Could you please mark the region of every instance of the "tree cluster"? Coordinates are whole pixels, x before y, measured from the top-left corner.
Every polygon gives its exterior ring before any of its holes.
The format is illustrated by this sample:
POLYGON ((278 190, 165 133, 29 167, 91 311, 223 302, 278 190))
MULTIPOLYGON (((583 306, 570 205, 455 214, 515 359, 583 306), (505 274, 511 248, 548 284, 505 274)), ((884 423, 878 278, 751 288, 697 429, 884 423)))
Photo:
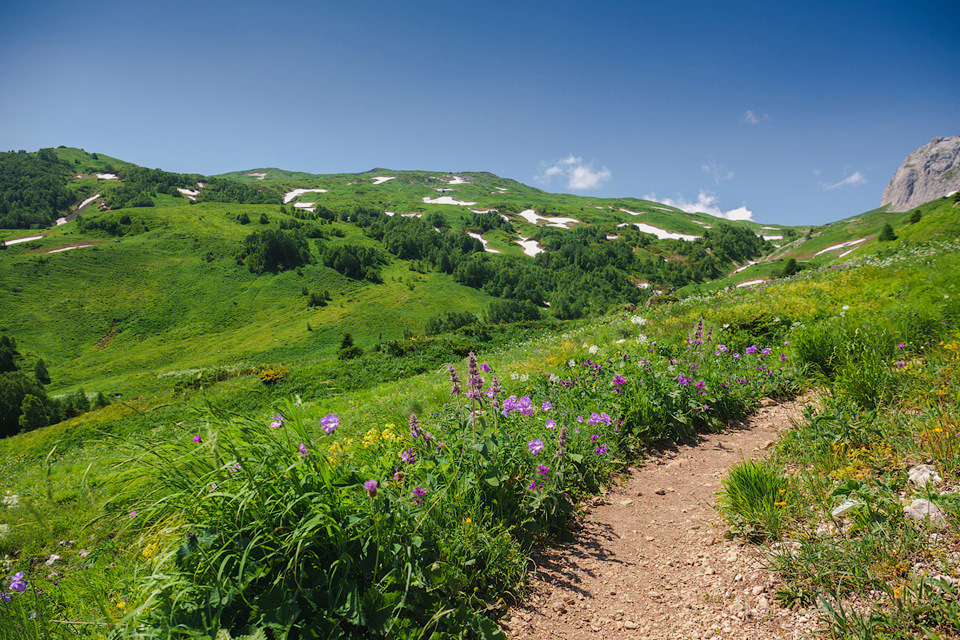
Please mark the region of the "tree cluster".
POLYGON ((24 151, 0 153, 0 228, 42 228, 52 225, 62 212, 66 212, 77 197, 64 186, 71 171, 70 165, 60 160, 51 149, 42 149, 36 153, 28 153, 24 151))
POLYGON ((295 268, 312 262, 309 245, 300 230, 288 231, 267 229, 255 232, 247 236, 244 241, 244 251, 241 257, 250 270, 258 275, 267 272, 276 273, 282 270, 295 268))

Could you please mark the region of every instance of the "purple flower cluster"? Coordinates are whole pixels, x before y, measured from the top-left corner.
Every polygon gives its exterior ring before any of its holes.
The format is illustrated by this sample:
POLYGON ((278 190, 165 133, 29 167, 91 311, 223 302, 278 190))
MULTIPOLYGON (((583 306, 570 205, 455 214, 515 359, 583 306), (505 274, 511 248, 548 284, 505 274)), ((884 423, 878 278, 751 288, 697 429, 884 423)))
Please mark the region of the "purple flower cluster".
POLYGON ((427 493, 427 490, 417 485, 412 492, 413 499, 412 497, 413 502, 421 506, 423 502, 422 500, 423 496, 427 493))
POLYGON ((279 413, 273 416, 272 421, 269 426, 272 428, 278 428, 282 426, 284 420, 282 415, 279 413))
POLYGON ((542 451, 544 447, 543 441, 539 439, 533 439, 527 443, 528 449, 531 454, 535 455, 542 451))
POLYGON ((339 418, 337 414, 328 414, 319 421, 324 431, 329 435, 334 433, 339 424, 339 418))
POLYGON ((610 416, 604 412, 598 413, 592 413, 588 421, 588 425, 596 425, 602 423, 608 425, 610 424, 611 420, 610 416))
POLYGON ((12 576, 11 581, 9 587, 12 591, 23 592, 27 589, 27 584, 24 578, 25 576, 24 572, 21 571, 12 576))
POLYGON ((536 411, 529 396, 523 396, 518 400, 515 395, 512 395, 503 402, 502 415, 507 416, 513 411, 517 411, 524 415, 531 415, 536 411))

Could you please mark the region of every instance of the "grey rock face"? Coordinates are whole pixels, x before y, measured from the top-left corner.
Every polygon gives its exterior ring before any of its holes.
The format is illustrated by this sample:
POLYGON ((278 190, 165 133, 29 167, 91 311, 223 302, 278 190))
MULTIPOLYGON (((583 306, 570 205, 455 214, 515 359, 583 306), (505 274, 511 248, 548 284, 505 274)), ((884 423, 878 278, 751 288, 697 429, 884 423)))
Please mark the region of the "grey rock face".
POLYGON ((890 205, 889 211, 907 211, 919 205, 934 199, 945 196, 960 189, 960 135, 954 136, 933 138, 929 144, 910 153, 897 171, 884 191, 880 205, 890 205))

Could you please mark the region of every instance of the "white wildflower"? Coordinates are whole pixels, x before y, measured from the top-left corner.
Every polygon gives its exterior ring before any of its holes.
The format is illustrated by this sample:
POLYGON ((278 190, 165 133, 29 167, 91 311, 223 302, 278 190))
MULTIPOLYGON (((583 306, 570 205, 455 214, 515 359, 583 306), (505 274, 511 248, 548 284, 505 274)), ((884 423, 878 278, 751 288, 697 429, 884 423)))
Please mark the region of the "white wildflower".
POLYGON ((589 349, 589 354, 593 355, 597 353, 599 348, 595 345, 591 345, 589 349))
POLYGON ((11 494, 8 490, 6 495, 2 498, 2 502, 10 509, 16 508, 19 504, 19 498, 18 494, 11 494))
POLYGON ((0 539, 4 539, 9 536, 10 528, 9 524, 0 524, 0 539))
POLYGON ((647 319, 639 315, 635 315, 630 318, 631 323, 639 325, 644 325, 647 321, 647 319))
POLYGON ((512 372, 510 377, 511 377, 512 380, 516 380, 519 378, 519 374, 516 372, 512 372))

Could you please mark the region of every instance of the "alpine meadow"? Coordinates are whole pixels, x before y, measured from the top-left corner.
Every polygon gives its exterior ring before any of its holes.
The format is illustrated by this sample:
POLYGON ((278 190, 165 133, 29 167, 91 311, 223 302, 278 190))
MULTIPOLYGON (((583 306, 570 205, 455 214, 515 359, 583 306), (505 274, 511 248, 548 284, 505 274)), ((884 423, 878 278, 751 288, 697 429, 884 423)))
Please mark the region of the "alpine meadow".
MULTIPOLYGON (((948 187, 957 166, 935 176, 936 198, 882 207, 821 225, 792 226, 726 219, 641 198, 605 198, 553 193, 489 173, 375 169, 363 173, 315 174, 260 167, 216 175, 174 173, 67 146, 0 154, 0 639, 488 639, 516 637, 509 623, 534 587, 537 551, 572 541, 597 497, 661 453, 732 428, 765 404, 807 397, 802 418, 785 427, 761 460, 741 459, 723 474, 714 504, 728 543, 755 550, 776 582, 761 605, 738 584, 723 585, 718 596, 739 621, 808 615, 827 638, 957 638, 960 624, 960 195, 948 187)), ((605 620, 616 637, 629 637, 622 613, 605 620)))

